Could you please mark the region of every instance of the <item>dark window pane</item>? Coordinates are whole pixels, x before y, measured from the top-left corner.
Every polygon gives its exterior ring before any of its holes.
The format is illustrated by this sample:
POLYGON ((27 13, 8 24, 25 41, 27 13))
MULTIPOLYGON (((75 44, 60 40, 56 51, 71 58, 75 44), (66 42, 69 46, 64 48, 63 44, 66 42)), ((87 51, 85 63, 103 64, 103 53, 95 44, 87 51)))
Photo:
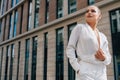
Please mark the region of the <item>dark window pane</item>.
POLYGON ((32 65, 31 76, 31 80, 36 80, 36 71, 37 59, 37 37, 33 37, 33 42, 31 43, 33 43, 32 47, 33 45, 32 52, 32 65))
POLYGON ((63 62, 64 64, 63 58, 64 60, 64 47, 63 42, 64 44, 63 39, 63 28, 59 29, 57 29, 56 34, 56 80, 64 80, 64 65, 63 62))
POLYGON ((48 33, 45 33, 44 36, 44 74, 43 72, 44 76, 43 80, 47 80, 47 60, 48 48, 48 33))
POLYGON ((78 9, 77 8, 76 5, 77 7, 76 0, 68 0, 68 12, 69 14, 74 12, 78 9))
POLYGON ((63 0, 57 0, 57 18, 61 18, 63 15, 63 0))
POLYGON ((26 41, 25 54, 25 62, 24 75, 24 80, 28 80, 28 75, 29 63, 29 59, 30 47, 30 39, 27 39, 26 41))

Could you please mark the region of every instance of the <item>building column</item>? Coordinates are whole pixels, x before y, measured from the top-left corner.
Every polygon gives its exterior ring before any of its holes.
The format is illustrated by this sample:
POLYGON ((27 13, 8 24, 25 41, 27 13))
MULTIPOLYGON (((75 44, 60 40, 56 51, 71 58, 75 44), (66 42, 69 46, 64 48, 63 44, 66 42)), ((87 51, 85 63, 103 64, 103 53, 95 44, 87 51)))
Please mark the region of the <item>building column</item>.
POLYGON ((56 0, 50 0, 49 5, 49 18, 48 22, 50 22, 56 19, 56 8, 57 4, 56 6, 56 0))
POLYGON ((21 14, 22 8, 20 7, 17 9, 18 13, 18 18, 16 30, 16 36, 20 34, 20 30, 21 26, 20 27, 21 23, 21 18, 22 18, 21 14))
POLYGON ((88 4, 88 0, 76 0, 77 6, 77 10, 79 10, 86 7, 88 4))
POLYGON ((66 56, 66 49, 68 42, 68 26, 66 24, 64 27, 64 75, 67 75, 65 76, 64 76, 64 80, 68 80, 68 58, 66 56))
MULTIPOLYGON (((37 34, 40 35, 38 37, 38 41, 37 54, 37 59, 36 72, 36 80, 43 80, 43 77, 44 73, 43 75, 44 69, 44 62, 43 64, 44 60, 44 35, 41 33, 37 34)), ((43 1, 45 0, 41 0, 43 1)))
POLYGON ((8 39, 9 29, 10 17, 11 16, 7 15, 6 20, 6 26, 4 27, 6 27, 5 31, 5 35, 3 36, 5 36, 5 40, 7 40, 8 39))
POLYGON ((29 7, 28 9, 29 2, 30 1, 26 0, 26 2, 25 2, 23 7, 23 11, 22 24, 22 33, 26 32, 27 31, 28 21, 28 13, 29 9, 28 11, 29 7))
POLYGON ((47 63, 47 79, 50 80, 55 80, 56 74, 56 66, 55 68, 56 64, 55 65, 56 61, 56 42, 55 44, 56 40, 56 30, 54 29, 52 30, 50 30, 48 34, 48 54, 47 58, 48 56, 47 63))
POLYGON ((41 27, 41 25, 45 24, 45 17, 46 5, 46 0, 41 0, 40 3, 39 16, 40 14, 39 19, 39 24, 41 27))
POLYGON ((69 15, 68 14, 68 0, 63 0, 63 16, 69 15))

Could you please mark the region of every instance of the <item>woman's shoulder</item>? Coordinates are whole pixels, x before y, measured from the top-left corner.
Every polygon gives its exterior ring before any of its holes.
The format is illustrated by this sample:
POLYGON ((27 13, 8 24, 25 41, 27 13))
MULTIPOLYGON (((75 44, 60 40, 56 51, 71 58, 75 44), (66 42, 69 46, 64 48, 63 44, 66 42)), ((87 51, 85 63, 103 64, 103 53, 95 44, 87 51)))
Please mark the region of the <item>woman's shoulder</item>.
POLYGON ((78 23, 76 26, 77 29, 82 29, 85 25, 86 24, 78 23))

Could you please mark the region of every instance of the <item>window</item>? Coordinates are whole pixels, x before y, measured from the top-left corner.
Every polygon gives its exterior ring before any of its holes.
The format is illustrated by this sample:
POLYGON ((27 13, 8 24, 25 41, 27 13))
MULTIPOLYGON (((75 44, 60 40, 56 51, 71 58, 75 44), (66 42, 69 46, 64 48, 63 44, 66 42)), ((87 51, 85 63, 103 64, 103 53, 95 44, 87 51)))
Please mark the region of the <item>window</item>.
MULTIPOLYGON (((69 62, 68 60, 68 80, 75 80, 75 72, 69 62)), ((76 25, 76 23, 75 23, 68 25, 68 40, 73 29, 76 25)))
POLYGON ((57 18, 61 18, 63 15, 63 0, 57 0, 57 18))
POLYGON ((21 35, 22 31, 22 25, 23 13, 23 4, 21 7, 21 12, 20 23, 20 32, 19 32, 21 35))
POLYGON ((32 28, 32 23, 31 25, 32 21, 32 9, 33 3, 32 5, 32 0, 29 0, 29 7, 28 16, 28 20, 27 31, 31 30, 32 28))
POLYGON ((69 14, 75 12, 77 10, 76 5, 77 7, 76 2, 76 0, 68 0, 68 12, 69 14))
POLYGON ((33 37, 33 42, 32 55, 32 65, 31 76, 31 80, 36 80, 36 71, 37 59, 37 37, 33 37))
POLYGON ((30 39, 28 39, 26 40, 25 51, 25 62, 24 75, 24 80, 28 80, 28 74, 29 64, 29 60, 30 48, 30 39))
POLYGON ((8 75, 7 77, 8 71, 8 65, 10 54, 10 46, 7 46, 6 55, 6 59, 5 63, 6 61, 5 66, 5 71, 4 80, 7 80, 8 75))
POLYGON ((0 36, 2 32, 2 20, 0 20, 0 36))
POLYGON ((14 56, 14 44, 11 45, 11 49, 10 60, 10 67, 9 70, 10 68, 9 75, 9 80, 12 80, 13 66, 14 56))
POLYGON ((14 7, 14 0, 11 0, 11 8, 14 7))
POLYGON ((2 7, 2 10, 1 8, 2 16, 5 10, 4 7, 5 9, 5 4, 6 0, 2 0, 2 5, 1 3, 2 7))
POLYGON ((111 17, 112 27, 112 33, 115 33, 120 32, 120 10, 115 10, 117 11, 114 11, 110 13, 111 17))
POLYGON ((16 0, 16 5, 19 1, 20 0, 16 0))
POLYGON ((119 80, 120 78, 120 44, 119 46, 120 42, 120 8, 110 11, 110 22, 111 20, 110 24, 111 22, 111 28, 112 40, 112 44, 113 48, 112 46, 113 50, 113 54, 114 68, 115 80, 119 80))
POLYGON ((64 42, 63 37, 63 28, 59 28, 61 29, 57 29, 56 32, 56 80, 64 80, 64 45, 63 42, 64 44, 63 40, 64 42))
POLYGON ((13 35, 13 28, 12 24, 13 20, 13 14, 11 12, 9 22, 9 30, 8 39, 11 39, 13 35))
POLYGON ((45 19, 45 23, 47 23, 49 19, 49 0, 46 0, 46 10, 45 19))
POLYGON ((43 72, 44 75, 43 80, 47 80, 47 60, 48 48, 48 33, 45 33, 44 36, 44 74, 43 72))
POLYGON ((2 68, 3 56, 3 48, 2 46, 1 54, 0 65, 0 80, 1 80, 2 68))
POLYGON ((20 57, 20 52, 21 46, 21 42, 18 42, 18 56, 17 60, 18 58, 17 63, 17 75, 16 80, 18 80, 19 70, 20 57))
POLYGON ((2 0, 0 0, 0 13, 1 15, 1 10, 2 0))
POLYGON ((13 37, 17 36, 16 35, 16 30, 18 19, 18 13, 19 12, 15 11, 14 19, 14 23, 13 32, 13 37))
POLYGON ((34 26, 35 28, 39 26, 39 12, 40 4, 40 0, 35 0, 35 11, 34 18, 35 16, 34 21, 34 26))
POLYGON ((95 0, 88 0, 88 5, 93 5, 95 2, 95 0))

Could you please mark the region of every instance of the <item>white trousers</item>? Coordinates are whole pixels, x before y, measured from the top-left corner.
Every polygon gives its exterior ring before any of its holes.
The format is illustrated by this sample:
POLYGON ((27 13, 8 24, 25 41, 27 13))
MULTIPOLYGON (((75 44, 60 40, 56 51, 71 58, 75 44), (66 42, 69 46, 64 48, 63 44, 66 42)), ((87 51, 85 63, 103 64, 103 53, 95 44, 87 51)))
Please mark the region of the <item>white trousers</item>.
POLYGON ((89 63, 88 63, 81 61, 80 61, 79 65, 80 63, 80 69, 79 73, 76 73, 76 80, 107 80, 106 70, 106 66, 104 65, 97 65, 89 63))

